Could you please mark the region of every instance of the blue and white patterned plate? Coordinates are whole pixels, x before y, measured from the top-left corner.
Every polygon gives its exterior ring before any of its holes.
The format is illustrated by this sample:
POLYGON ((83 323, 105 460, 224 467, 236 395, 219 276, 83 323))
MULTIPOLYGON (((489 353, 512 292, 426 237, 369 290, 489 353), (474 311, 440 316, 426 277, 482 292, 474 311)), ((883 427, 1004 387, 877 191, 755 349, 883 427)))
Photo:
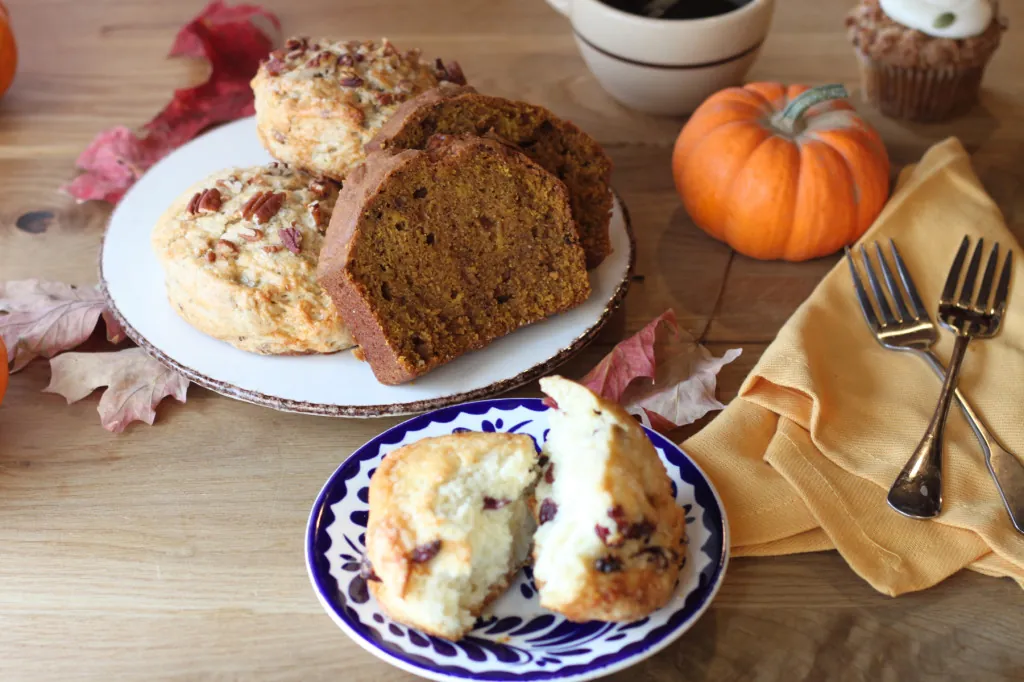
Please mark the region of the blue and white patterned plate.
POLYGON ((306 560, 313 587, 329 615, 355 642, 374 655, 410 673, 437 680, 580 681, 611 674, 658 652, 684 633, 708 607, 721 585, 728 557, 728 529, 720 499, 703 472, 672 442, 652 431, 647 431, 672 480, 677 502, 686 510, 689 552, 677 592, 670 604, 642 620, 625 625, 599 622, 575 624, 540 607, 529 569, 524 569, 503 596, 490 607, 470 635, 453 644, 391 621, 382 613, 359 574, 359 561, 363 552, 368 514, 368 484, 381 459, 397 447, 428 437, 468 430, 526 433, 542 444, 548 427, 547 407, 537 398, 484 400, 447 407, 412 418, 380 434, 353 453, 331 477, 314 503, 307 531, 306 560))

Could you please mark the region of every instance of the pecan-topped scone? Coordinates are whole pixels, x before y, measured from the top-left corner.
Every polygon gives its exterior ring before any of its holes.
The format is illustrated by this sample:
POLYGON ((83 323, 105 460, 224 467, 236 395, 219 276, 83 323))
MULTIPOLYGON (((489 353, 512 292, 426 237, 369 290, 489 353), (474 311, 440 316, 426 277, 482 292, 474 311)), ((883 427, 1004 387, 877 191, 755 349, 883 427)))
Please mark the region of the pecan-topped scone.
POLYGON ((176 311, 196 329, 247 351, 265 354, 331 353, 351 347, 354 342, 330 299, 321 289, 315 278, 321 243, 338 195, 338 184, 274 162, 265 166, 219 171, 186 191, 163 215, 152 233, 152 245, 165 271, 168 298, 176 311))
POLYGON ((534 537, 534 577, 539 590, 541 606, 561 613, 574 622, 596 620, 625 622, 640 619, 666 604, 672 598, 686 553, 685 516, 673 497, 670 479, 649 438, 633 417, 616 404, 598 397, 582 385, 554 375, 540 380, 541 388, 557 405, 549 414, 550 431, 542 452, 549 460, 537 486, 532 507, 539 526, 534 537))
POLYGON ((501 594, 528 556, 533 523, 525 499, 536 475, 537 455, 531 437, 517 434, 465 432, 419 440, 389 453, 371 478, 364 569, 370 590, 389 617, 433 635, 454 640, 468 632, 485 606, 501 594))
POLYGON ((340 180, 364 158, 363 145, 372 138, 403 101, 444 81, 466 83, 458 63, 445 64, 440 60, 424 60, 418 50, 399 51, 386 38, 379 41, 337 41, 299 37, 288 40, 284 48, 271 53, 252 81, 258 134, 264 147, 276 158, 303 169, 340 180))

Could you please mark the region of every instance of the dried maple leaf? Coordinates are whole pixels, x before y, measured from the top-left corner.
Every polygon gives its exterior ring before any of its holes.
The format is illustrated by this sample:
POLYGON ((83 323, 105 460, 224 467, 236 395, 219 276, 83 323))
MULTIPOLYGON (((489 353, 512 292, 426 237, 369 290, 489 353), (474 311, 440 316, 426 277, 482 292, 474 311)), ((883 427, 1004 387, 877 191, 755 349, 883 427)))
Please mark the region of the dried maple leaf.
POLYGON ((210 75, 207 81, 195 87, 177 90, 167 106, 137 134, 121 125, 101 132, 80 155, 76 165, 84 172, 64 188, 79 201, 94 199, 116 203, 143 172, 168 153, 212 125, 253 114, 253 95, 249 83, 264 58, 280 37, 280 24, 276 16, 254 5, 227 6, 220 0, 215 0, 180 30, 172 46, 169 56, 203 57, 210 62, 210 75))
POLYGON ((115 433, 122 432, 132 421, 143 421, 150 425, 154 423, 156 405, 169 395, 181 402, 185 402, 188 379, 161 364, 139 348, 130 348, 121 351, 102 353, 64 353, 50 361, 52 374, 50 383, 43 391, 62 395, 70 404, 87 396, 99 387, 106 386, 99 403, 98 409, 103 427, 115 433))
POLYGON ((617 344, 580 382, 599 395, 615 402, 619 402, 624 392, 631 382, 638 378, 655 378, 655 359, 654 348, 659 326, 663 323, 672 331, 678 335, 679 330, 674 311, 669 309, 653 320, 633 336, 617 344))
POLYGON ((32 279, 0 283, 0 335, 8 350, 6 361, 11 365, 11 372, 18 371, 37 356, 50 357, 81 344, 92 334, 101 315, 105 319, 108 339, 115 344, 124 339, 124 331, 105 307, 103 296, 96 287, 78 288, 62 283, 32 279))
POLYGON ((658 431, 664 432, 696 421, 708 413, 725 407, 715 396, 717 374, 723 366, 730 363, 741 355, 741 349, 730 349, 720 358, 716 358, 704 347, 694 342, 689 349, 681 351, 688 354, 692 362, 689 372, 673 372, 670 365, 666 365, 667 370, 658 372, 655 381, 645 386, 643 381, 633 385, 623 397, 623 404, 627 411, 639 417, 645 425, 658 431))
POLYGON ((716 376, 722 367, 740 356, 740 349, 728 350, 722 358, 717 358, 679 327, 672 309, 668 310, 645 326, 641 331, 617 345, 581 382, 600 395, 619 403, 646 426, 662 432, 693 422, 710 412, 725 407, 715 398, 716 376))

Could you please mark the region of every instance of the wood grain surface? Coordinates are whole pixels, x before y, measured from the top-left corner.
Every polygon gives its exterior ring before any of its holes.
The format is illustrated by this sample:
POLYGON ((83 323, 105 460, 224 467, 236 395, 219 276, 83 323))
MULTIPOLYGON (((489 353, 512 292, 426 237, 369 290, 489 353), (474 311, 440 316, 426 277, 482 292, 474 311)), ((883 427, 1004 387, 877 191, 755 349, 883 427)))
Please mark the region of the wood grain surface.
MULTIPOLYGON (((100 428, 95 396, 68 407, 59 396, 40 393, 50 377, 47 362, 38 361, 14 377, 0 413, 0 680, 364 681, 412 679, 369 655, 347 639, 325 615, 310 588, 303 562, 303 533, 310 507, 322 483, 353 449, 397 420, 336 420, 276 413, 190 387, 187 405, 166 401, 153 428, 138 424, 119 436, 100 428)), ((671 147, 683 119, 649 117, 620 107, 601 90, 576 52, 566 21, 540 0, 266 0, 290 33, 318 33, 349 38, 387 36, 397 43, 460 60, 472 82, 484 91, 531 100, 574 120, 606 146, 616 163, 615 184, 630 208, 639 241, 638 275, 624 308, 595 344, 563 369, 568 376, 581 376, 617 341, 669 306, 715 353, 739 345, 745 354, 721 374, 720 398, 728 400, 779 328, 835 262, 833 258, 797 265, 751 261, 704 236, 688 219, 673 190, 669 167, 671 147)), ((965 573, 923 593, 892 599, 876 593, 833 552, 811 555, 734 561, 713 608, 670 649, 610 679, 625 681, 829 680, 874 681, 1024 679, 1024 595, 1010 582, 965 573)), ((41 277, 81 284, 95 283, 97 251, 109 210, 100 204, 77 205, 57 189, 74 175, 74 159, 97 132, 115 124, 142 125, 168 100, 172 90, 203 78, 201 63, 164 59, 175 31, 201 8, 203 0, 7 0, 22 53, 17 81, 0 103, 0 280, 41 277)), ((954 123, 920 127, 865 114, 881 130, 897 165, 915 161, 930 144, 949 135, 959 135, 972 152, 978 171, 1018 237, 1024 234, 1024 39, 1024 3, 1002 2, 1012 28, 988 70, 982 106, 954 123)), ((855 58, 843 34, 843 15, 852 0, 783 0, 751 78, 812 83, 842 81, 858 92, 855 58)))

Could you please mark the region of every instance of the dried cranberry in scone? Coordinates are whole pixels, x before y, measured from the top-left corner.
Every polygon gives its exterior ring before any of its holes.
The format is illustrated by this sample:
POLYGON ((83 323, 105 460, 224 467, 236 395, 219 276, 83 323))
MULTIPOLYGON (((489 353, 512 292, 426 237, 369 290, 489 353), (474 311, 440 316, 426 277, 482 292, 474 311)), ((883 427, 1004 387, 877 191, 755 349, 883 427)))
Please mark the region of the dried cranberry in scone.
POLYGON ((621 407, 600 398, 581 385, 557 376, 541 379, 541 387, 557 407, 549 411, 550 429, 542 452, 550 461, 534 492, 534 513, 539 525, 534 537, 534 575, 543 607, 559 612, 574 621, 600 620, 626 622, 641 618, 667 603, 674 593, 685 546, 685 515, 675 502, 668 474, 644 430, 621 407))

